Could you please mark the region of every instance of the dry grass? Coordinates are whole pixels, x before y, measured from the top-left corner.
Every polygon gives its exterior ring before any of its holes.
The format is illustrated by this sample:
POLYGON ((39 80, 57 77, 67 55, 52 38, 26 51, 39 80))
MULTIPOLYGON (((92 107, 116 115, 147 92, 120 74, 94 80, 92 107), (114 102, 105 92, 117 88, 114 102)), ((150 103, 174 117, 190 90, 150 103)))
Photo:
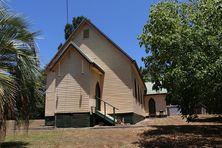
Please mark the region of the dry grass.
POLYGON ((129 128, 101 129, 87 129, 89 128, 83 129, 60 129, 45 131, 29 131, 28 136, 24 133, 20 132, 15 134, 14 136, 11 132, 11 134, 7 136, 6 143, 4 143, 4 147, 5 146, 21 145, 21 147, 61 147, 61 148, 65 147, 69 148, 78 147, 137 147, 137 144, 133 144, 138 140, 139 136, 137 135, 140 134, 144 132, 144 130, 150 130, 151 128, 146 127, 148 128, 129 128))
MULTIPOLYGON (((115 128, 95 129, 90 128, 74 129, 73 128, 67 129, 39 130, 35 130, 31 128, 28 135, 23 131, 14 132, 8 132, 5 143, 3 143, 2 147, 55 147, 59 148, 88 147, 97 147, 95 148, 104 147, 170 147, 222 147, 222 125, 221 121, 213 120, 208 120, 212 117, 202 117, 201 119, 189 124, 184 121, 179 117, 167 117, 169 118, 155 119, 150 119, 145 122, 146 127, 115 128), (154 125, 156 121, 161 124, 154 125)), ((38 125, 33 123, 33 127, 38 125)))

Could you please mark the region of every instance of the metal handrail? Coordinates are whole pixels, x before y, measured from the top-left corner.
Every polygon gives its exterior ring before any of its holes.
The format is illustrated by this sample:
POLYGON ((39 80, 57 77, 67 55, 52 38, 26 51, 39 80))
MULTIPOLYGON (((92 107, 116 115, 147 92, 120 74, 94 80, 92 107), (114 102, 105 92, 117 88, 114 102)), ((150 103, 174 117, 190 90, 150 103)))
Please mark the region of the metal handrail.
POLYGON ((105 101, 98 97, 95 98, 98 99, 112 107, 118 110, 120 110, 109 103, 105 101))
POLYGON ((104 102, 104 119, 106 115, 107 110, 106 112, 106 104, 107 104, 113 108, 113 121, 115 125, 116 115, 115 109, 116 110, 120 110, 107 102, 98 97, 95 98, 98 99, 103 102, 104 102))

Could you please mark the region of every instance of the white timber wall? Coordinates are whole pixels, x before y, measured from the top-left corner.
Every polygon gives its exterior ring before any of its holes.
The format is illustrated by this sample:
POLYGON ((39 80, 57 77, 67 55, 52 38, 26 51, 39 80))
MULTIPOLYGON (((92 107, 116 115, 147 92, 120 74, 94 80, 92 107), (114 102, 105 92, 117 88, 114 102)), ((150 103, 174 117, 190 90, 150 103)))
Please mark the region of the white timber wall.
MULTIPOLYGON (((103 91, 102 99, 103 99, 114 106, 118 108, 119 108, 119 113, 122 113, 133 112, 133 98, 131 85, 132 87, 131 80, 131 67, 130 60, 124 55, 113 45, 102 36, 93 28, 86 24, 76 36, 73 40, 75 44, 77 44, 83 52, 96 62, 105 72, 104 79, 103 88, 102 93, 103 91), (89 38, 87 39, 83 39, 83 30, 85 29, 89 29, 89 38)), ((112 113, 111 109, 109 113, 112 113)))

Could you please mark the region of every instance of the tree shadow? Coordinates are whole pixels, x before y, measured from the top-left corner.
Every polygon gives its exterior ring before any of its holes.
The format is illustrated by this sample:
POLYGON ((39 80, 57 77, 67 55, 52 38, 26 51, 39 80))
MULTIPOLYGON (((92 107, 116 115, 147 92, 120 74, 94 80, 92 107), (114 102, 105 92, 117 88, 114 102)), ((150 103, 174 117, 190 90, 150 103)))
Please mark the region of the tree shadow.
POLYGON ((209 122, 222 123, 222 117, 218 116, 220 117, 215 117, 203 118, 199 118, 193 119, 189 122, 209 122))
POLYGON ((0 148, 27 148, 29 144, 30 143, 19 141, 13 141, 15 142, 11 141, 10 142, 6 142, 0 143, 0 148))
POLYGON ((215 147, 222 146, 222 125, 185 125, 183 126, 152 126, 156 129, 152 130, 148 130, 143 132, 144 133, 139 134, 140 137, 138 141, 133 143, 136 144, 140 147, 215 147))

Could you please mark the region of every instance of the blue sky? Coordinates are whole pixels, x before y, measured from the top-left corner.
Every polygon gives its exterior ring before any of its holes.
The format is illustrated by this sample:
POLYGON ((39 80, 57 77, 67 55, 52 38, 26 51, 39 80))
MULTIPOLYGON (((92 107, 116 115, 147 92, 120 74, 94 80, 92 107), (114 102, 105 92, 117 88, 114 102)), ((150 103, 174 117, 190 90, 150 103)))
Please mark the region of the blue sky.
MULTIPOLYGON (((145 49, 139 47, 139 43, 137 37, 142 31, 143 26, 148 19, 148 15, 150 8, 150 6, 158 2, 160 0, 92 0, 69 0, 69 22, 71 22, 73 17, 81 15, 85 16, 91 20, 98 28, 108 36, 134 59, 136 60, 139 66, 144 66, 140 58, 145 55, 145 49)), ((9 0, 8 2, 9 6, 14 12, 19 13, 24 16, 29 20, 31 25, 30 27, 31 31, 40 31, 41 33, 37 40, 37 42, 39 49, 39 54, 42 66, 47 65, 57 51, 57 48, 60 43, 64 43, 64 27, 67 21, 66 16, 66 0, 9 0)))

